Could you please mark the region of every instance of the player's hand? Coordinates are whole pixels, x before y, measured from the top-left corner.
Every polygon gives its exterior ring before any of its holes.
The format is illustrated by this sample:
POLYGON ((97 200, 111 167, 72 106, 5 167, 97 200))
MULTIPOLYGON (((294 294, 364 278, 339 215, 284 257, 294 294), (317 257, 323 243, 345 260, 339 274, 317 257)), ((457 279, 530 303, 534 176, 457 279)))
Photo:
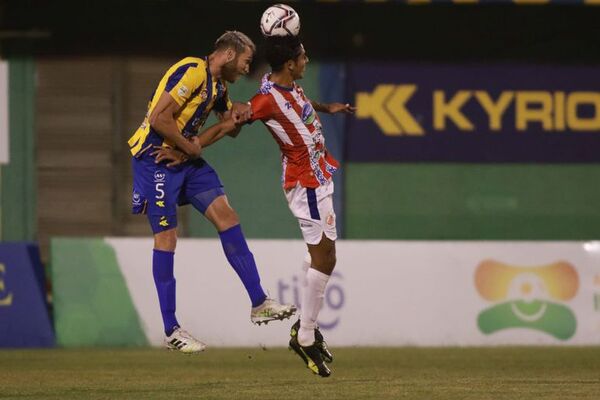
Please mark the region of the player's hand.
POLYGON ((339 113, 354 114, 356 111, 356 107, 353 106, 348 103, 345 104, 341 103, 330 103, 332 104, 328 104, 328 112, 331 114, 339 113))
POLYGON ((236 126, 236 127, 240 127, 250 120, 251 114, 250 112, 250 114, 246 112, 240 113, 234 111, 234 112, 231 113, 231 118, 236 126))
POLYGON ((238 114, 240 118, 243 122, 241 123, 245 122, 250 119, 252 115, 252 111, 250 103, 239 103, 237 102, 233 104, 232 111, 232 117, 236 114, 238 114))
POLYGON ((184 153, 178 150, 159 146, 154 146, 154 151, 150 155, 155 157, 155 163, 159 163, 165 161, 169 161, 166 166, 169 167, 173 167, 181 164, 189 160, 188 156, 184 153))

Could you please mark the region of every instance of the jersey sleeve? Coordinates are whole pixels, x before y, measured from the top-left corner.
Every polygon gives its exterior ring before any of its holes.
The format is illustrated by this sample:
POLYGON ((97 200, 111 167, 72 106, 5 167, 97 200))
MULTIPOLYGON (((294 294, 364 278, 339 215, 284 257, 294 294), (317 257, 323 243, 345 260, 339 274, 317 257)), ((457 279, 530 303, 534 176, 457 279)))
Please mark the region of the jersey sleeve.
POLYGON ((249 122, 253 122, 257 120, 265 120, 270 119, 274 112, 274 107, 271 96, 272 95, 259 93, 254 96, 250 101, 252 111, 252 115, 249 122))
POLYGON ((180 106, 184 104, 196 90, 204 84, 206 80, 206 71, 196 63, 190 63, 178 67, 169 77, 166 84, 165 89, 177 103, 180 106))
POLYGON ((233 105, 229 97, 228 93, 228 89, 227 85, 224 84, 224 89, 223 93, 218 99, 215 103, 214 107, 213 108, 214 111, 220 113, 224 113, 232 109, 233 105))

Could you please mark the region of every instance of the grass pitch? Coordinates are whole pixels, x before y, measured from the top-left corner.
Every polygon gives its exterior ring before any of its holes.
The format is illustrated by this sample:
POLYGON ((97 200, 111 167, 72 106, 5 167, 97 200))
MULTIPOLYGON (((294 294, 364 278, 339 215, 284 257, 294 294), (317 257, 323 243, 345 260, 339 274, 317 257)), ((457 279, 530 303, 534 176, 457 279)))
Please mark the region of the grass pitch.
POLYGON ((336 359, 332 364, 333 376, 325 379, 312 375, 296 355, 284 349, 210 349, 201 354, 191 356, 155 349, 0 350, 0 399, 286 399, 345 399, 499 399, 514 400, 581 399, 600 399, 600 348, 518 347, 493 348, 333 348, 336 359))

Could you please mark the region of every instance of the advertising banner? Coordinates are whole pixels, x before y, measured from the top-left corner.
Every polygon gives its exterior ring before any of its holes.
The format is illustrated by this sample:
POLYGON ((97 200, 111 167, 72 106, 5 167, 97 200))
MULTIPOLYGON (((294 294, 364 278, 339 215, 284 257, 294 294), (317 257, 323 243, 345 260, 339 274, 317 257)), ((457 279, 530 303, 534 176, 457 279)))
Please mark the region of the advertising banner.
POLYGON ((44 282, 44 272, 39 257, 39 250, 36 244, 14 242, 16 243, 0 243, 0 347, 18 348, 23 347, 50 347, 54 345, 54 334, 48 312, 44 282))
POLYGON ((600 162, 600 82, 595 78, 598 69, 594 67, 571 67, 492 65, 483 66, 459 65, 422 65, 357 63, 348 65, 348 97, 357 104, 356 118, 348 118, 346 161, 363 162, 471 162, 477 163, 496 162, 600 162))
MULTIPOLYGON (((319 317, 319 325, 329 343, 335 346, 404 346, 575 345, 600 345, 600 242, 451 242, 339 241, 338 246, 338 265, 327 286, 323 308, 319 317)), ((86 264, 97 260, 103 272, 86 275, 84 291, 81 287, 70 288, 71 298, 64 298, 68 279, 73 286, 79 281, 73 271, 54 261, 55 292, 64 294, 55 303, 57 336, 62 345, 83 344, 73 336, 78 322, 86 321, 84 335, 93 336, 92 327, 100 329, 101 321, 108 326, 106 332, 131 332, 134 322, 144 332, 130 339, 158 346, 163 342, 163 328, 151 269, 152 239, 106 238, 103 244, 96 242, 94 251, 113 254, 120 273, 106 264, 108 257, 87 257, 86 264), (65 326, 71 326, 69 340, 60 339, 65 326), (127 287, 130 296, 110 294, 123 291, 127 287), (72 278, 56 279, 60 275, 72 278)), ((220 242, 216 240, 183 239, 179 242, 175 259, 175 273, 177 281, 177 313, 180 324, 211 346, 287 346, 289 328, 296 318, 259 327, 250 324, 250 303, 242 284, 223 256, 220 242)), ((270 240, 251 240, 249 244, 256 258, 264 288, 278 301, 299 304, 301 297, 300 265, 305 252, 305 244, 300 241, 270 240)), ((71 247, 81 253, 85 247, 84 240, 61 244, 63 260, 71 247)), ((111 337, 127 337, 124 335, 96 335, 98 342, 107 344, 111 337)))

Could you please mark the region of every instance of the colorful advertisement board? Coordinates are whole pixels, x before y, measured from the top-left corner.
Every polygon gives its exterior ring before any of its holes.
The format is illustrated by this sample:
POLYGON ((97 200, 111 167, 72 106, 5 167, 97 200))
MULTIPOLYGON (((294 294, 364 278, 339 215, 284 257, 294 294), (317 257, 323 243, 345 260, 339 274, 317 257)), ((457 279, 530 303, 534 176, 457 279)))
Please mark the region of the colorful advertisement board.
POLYGON ((398 63, 374 64, 349 64, 347 81, 348 98, 354 101, 357 107, 356 118, 348 118, 346 152, 347 160, 357 162, 471 162, 475 163, 522 162, 530 163, 545 162, 600 162, 600 82, 595 78, 598 69, 594 67, 570 67, 495 65, 410 65, 398 63))
MULTIPOLYGON (((600 242, 470 242, 338 241, 338 265, 328 284, 319 321, 322 332, 332 346, 479 346, 514 345, 600 345, 600 242)), ((163 345, 163 327, 152 275, 152 239, 108 238, 88 246, 85 240, 53 242, 54 291, 62 296, 55 301, 56 327, 59 345, 111 345, 110 341, 118 339, 120 343, 163 345), (69 257, 69 252, 90 253, 81 266, 81 258, 69 257), (124 332, 112 336, 101 332, 124 332), (88 270, 82 284, 81 274, 88 270)), ((179 241, 175 261, 178 320, 186 329, 212 346, 287 346, 289 328, 296 318, 259 327, 250 323, 250 305, 242 284, 223 256, 220 241, 184 239, 179 241)), ((263 285, 277 300, 299 304, 301 297, 300 265, 305 253, 305 243, 293 240, 251 240, 249 244, 258 263, 263 285)))

